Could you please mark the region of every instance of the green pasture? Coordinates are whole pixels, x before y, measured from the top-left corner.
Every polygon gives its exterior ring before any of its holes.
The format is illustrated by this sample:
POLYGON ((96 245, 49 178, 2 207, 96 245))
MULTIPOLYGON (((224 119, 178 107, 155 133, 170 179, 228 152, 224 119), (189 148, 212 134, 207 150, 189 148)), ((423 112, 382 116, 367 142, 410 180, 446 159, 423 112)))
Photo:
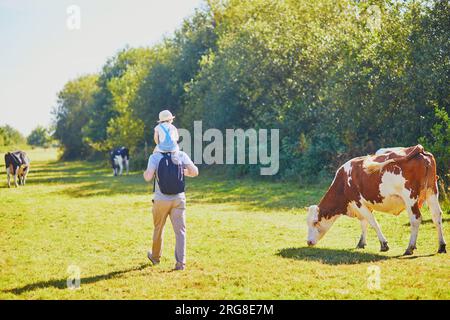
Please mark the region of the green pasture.
MULTIPOLYGON (((26 187, 7 189, 3 164, 0 173, 0 299, 450 299, 450 262, 448 254, 437 255, 437 235, 427 208, 423 210, 424 220, 419 230, 418 249, 413 256, 401 257, 409 240, 408 218, 405 212, 396 217, 381 213, 377 217, 392 250, 381 254, 375 231, 369 229, 368 246, 365 250, 355 249, 360 233, 359 221, 349 218, 341 217, 315 249, 306 247, 305 206, 317 203, 327 186, 303 186, 292 183, 275 183, 245 179, 231 179, 204 169, 198 178, 188 180, 187 200, 188 204, 187 219, 188 235, 187 270, 173 273, 174 236, 169 222, 166 228, 164 254, 161 265, 151 267, 145 255, 151 245, 152 227, 151 206, 151 186, 143 181, 142 172, 133 172, 128 176, 114 178, 107 162, 56 162, 57 152, 53 149, 35 149, 29 151, 32 167, 26 187), (67 279, 70 275, 70 265, 80 269, 81 285, 75 290, 67 288, 67 279)), ((450 208, 443 205, 445 236, 450 239, 450 208)))

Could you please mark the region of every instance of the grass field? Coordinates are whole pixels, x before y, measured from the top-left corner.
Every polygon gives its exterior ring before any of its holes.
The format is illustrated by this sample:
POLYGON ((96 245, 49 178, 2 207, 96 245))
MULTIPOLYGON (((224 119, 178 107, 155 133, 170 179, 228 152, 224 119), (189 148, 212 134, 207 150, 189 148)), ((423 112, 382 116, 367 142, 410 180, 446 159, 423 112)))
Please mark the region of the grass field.
MULTIPOLYGON (((406 212, 397 217, 379 213, 378 218, 392 250, 386 253, 379 253, 379 243, 373 230, 369 230, 368 245, 365 250, 354 250, 360 234, 359 221, 345 217, 340 218, 316 248, 306 248, 305 206, 316 203, 325 191, 324 187, 302 187, 294 184, 259 182, 243 179, 228 179, 208 173, 188 181, 188 252, 187 271, 172 273, 174 238, 170 223, 166 226, 164 254, 161 265, 154 267, 147 262, 146 252, 151 246, 152 225, 151 210, 151 186, 143 181, 141 171, 114 179, 107 163, 69 162, 56 162, 56 151, 36 149, 29 152, 33 163, 27 186, 7 189, 3 164, 0 171, 0 299, 292 299, 450 299, 450 262, 448 254, 437 255, 437 235, 427 209, 423 210, 424 220, 419 230, 418 249, 413 257, 401 257, 409 238, 409 226, 406 212), (81 287, 75 290, 67 289, 68 268, 73 264, 81 271, 81 287), (380 270, 380 289, 367 287, 372 281, 370 270, 380 270)), ((444 206, 444 226, 446 238, 450 239, 449 206, 444 206)))

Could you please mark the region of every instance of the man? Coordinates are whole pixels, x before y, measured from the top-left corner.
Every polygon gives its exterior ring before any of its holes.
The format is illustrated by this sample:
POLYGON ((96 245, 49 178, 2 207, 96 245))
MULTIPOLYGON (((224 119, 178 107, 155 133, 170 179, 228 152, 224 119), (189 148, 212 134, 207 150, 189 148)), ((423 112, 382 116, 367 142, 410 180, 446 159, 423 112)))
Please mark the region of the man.
POLYGON ((152 208, 154 227, 152 251, 147 254, 150 261, 155 265, 159 263, 162 254, 163 232, 167 217, 169 216, 176 236, 175 257, 176 261, 175 270, 184 270, 186 261, 185 253, 186 249, 186 230, 185 219, 186 201, 184 189, 184 176, 194 177, 198 175, 198 169, 194 164, 187 154, 181 151, 166 153, 156 152, 149 157, 148 166, 143 176, 148 183, 155 177, 154 189, 153 208, 152 208), (177 181, 172 182, 170 176, 167 172, 172 171, 178 167, 181 171, 179 175, 181 184, 181 189, 177 189, 177 181), (173 192, 165 190, 179 190, 173 192))

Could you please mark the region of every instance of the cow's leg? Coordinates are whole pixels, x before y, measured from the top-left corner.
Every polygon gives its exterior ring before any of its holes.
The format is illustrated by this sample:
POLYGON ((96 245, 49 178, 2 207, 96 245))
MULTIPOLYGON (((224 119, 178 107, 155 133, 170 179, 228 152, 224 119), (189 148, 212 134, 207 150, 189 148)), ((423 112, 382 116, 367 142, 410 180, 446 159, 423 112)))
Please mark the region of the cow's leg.
POLYGON ((19 168, 16 168, 14 175, 14 181, 15 187, 18 187, 18 183, 17 181, 19 168))
POLYGON ((360 219, 361 229, 362 231, 361 236, 356 248, 360 248, 364 249, 366 245, 367 231, 368 222, 367 220, 363 218, 364 219, 360 219))
POLYGON ((118 162, 116 156, 113 160, 113 168, 114 176, 117 176, 118 174, 118 162))
POLYGON ((23 185, 25 185, 27 177, 27 176, 29 172, 30 167, 29 166, 25 169, 23 177, 23 185))
POLYGON ((26 168, 27 167, 23 168, 22 167, 19 177, 19 184, 23 186, 24 184, 24 180, 26 168))
POLYGON ((18 179, 18 184, 19 186, 22 185, 22 181, 23 169, 24 168, 20 167, 17 169, 18 171, 17 175, 18 179))
POLYGON ((10 187, 10 167, 7 167, 6 169, 7 179, 7 183, 9 189, 10 187))
POLYGON ((410 220, 411 232, 409 244, 404 254, 405 255, 412 255, 414 251, 416 248, 416 244, 418 233, 419 227, 422 220, 421 214, 419 208, 418 209, 418 204, 417 202, 411 207, 409 206, 406 208, 409 215, 410 220))
POLYGON ((129 173, 129 159, 125 159, 126 174, 128 175, 129 173))
POLYGON ((123 171, 123 162, 121 159, 119 162, 119 175, 122 175, 123 171))
POLYGON ((368 223, 374 228, 377 234, 378 238, 380 242, 380 251, 384 252, 389 250, 389 247, 387 241, 382 232, 380 227, 373 214, 368 208, 363 205, 359 209, 359 211, 363 217, 367 219, 368 223))
POLYGON ((432 194, 428 196, 427 201, 429 207, 432 215, 432 219, 436 227, 438 234, 439 246, 438 253, 446 253, 446 243, 443 235, 442 218, 442 212, 438 199, 438 194, 432 194))

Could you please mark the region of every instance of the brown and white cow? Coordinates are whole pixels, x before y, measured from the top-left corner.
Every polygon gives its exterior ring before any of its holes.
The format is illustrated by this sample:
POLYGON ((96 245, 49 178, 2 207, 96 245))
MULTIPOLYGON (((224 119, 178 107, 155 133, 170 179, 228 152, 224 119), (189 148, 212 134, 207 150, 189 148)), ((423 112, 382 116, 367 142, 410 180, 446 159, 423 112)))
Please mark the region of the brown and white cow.
POLYGON ((373 214, 374 210, 390 213, 397 215, 405 209, 409 214, 411 229, 410 241, 404 255, 411 255, 416 247, 416 242, 418 231, 422 218, 420 210, 425 200, 429 206, 438 235, 439 243, 438 253, 446 253, 446 244, 443 236, 442 221, 442 212, 438 200, 438 194, 436 168, 436 163, 432 154, 425 151, 421 145, 410 147, 380 149, 376 154, 352 159, 347 162, 339 168, 331 185, 319 204, 309 207, 307 216, 308 232, 307 244, 312 247, 322 238, 339 216, 344 215, 358 218, 361 224, 362 232, 357 248, 364 248, 366 244, 367 225, 370 224, 375 230, 381 244, 381 251, 389 251, 388 243, 373 214))

